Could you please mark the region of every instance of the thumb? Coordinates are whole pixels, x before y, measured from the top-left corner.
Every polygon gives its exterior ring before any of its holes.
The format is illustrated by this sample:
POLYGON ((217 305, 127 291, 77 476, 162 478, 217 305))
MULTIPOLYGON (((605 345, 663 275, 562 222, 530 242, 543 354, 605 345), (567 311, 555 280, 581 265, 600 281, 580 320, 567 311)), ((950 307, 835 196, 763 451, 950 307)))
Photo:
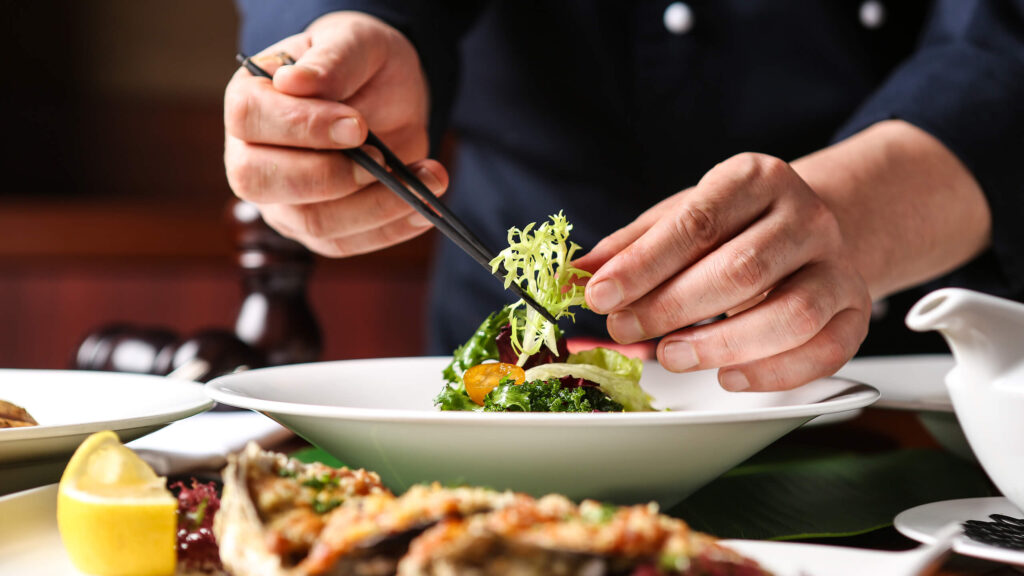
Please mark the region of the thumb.
POLYGON ((330 25, 311 26, 309 38, 310 46, 296 61, 294 65, 281 67, 274 77, 274 87, 282 92, 296 96, 313 97, 343 102, 354 94, 377 73, 384 64, 388 50, 387 37, 383 30, 378 30, 375 25, 355 18, 341 18, 330 25))

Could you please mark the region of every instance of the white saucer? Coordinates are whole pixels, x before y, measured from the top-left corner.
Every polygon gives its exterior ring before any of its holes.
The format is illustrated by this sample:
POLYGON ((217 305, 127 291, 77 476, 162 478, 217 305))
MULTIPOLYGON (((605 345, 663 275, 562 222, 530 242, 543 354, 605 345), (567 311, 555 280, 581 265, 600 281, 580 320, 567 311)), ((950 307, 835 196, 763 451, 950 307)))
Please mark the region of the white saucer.
MULTIPOLYGON (((992 514, 1001 514, 1018 518, 1024 517, 1023 513, 1004 497, 989 497, 952 500, 921 505, 902 512, 894 520, 894 526, 900 533, 919 542, 928 543, 933 541, 937 532, 950 523, 970 520, 989 521, 992 514)), ((958 553, 978 558, 1017 565, 1024 566, 1024 552, 981 543, 962 535, 954 541, 953 550, 958 553)))

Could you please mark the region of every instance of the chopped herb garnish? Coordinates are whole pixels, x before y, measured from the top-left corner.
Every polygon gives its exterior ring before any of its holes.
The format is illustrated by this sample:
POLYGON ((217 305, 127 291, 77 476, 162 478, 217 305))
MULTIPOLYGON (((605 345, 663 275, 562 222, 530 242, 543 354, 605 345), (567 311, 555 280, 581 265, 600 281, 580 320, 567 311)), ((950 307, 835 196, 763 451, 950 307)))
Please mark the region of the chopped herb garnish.
POLYGON ((313 501, 312 507, 313 511, 318 514, 325 514, 336 508, 342 504, 342 499, 318 500, 313 501))

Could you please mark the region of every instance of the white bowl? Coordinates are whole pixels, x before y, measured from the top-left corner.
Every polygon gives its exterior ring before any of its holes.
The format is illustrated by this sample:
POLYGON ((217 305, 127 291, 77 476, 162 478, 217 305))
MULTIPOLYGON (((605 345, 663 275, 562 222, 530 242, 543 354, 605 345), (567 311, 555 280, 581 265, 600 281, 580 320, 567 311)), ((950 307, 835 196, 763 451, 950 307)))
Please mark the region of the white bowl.
POLYGON ((431 403, 442 386, 441 372, 449 357, 357 360, 278 367, 243 372, 215 379, 207 385, 208 394, 220 403, 261 411, 349 465, 377 471, 392 490, 402 491, 419 482, 462 483, 541 494, 555 492, 577 499, 592 498, 624 504, 655 500, 668 507, 815 416, 860 409, 878 398, 876 389, 844 379, 821 379, 793 391, 765 393, 729 393, 719 387, 713 371, 673 375, 654 363, 646 364, 642 383, 662 412, 567 414, 440 412, 431 403))

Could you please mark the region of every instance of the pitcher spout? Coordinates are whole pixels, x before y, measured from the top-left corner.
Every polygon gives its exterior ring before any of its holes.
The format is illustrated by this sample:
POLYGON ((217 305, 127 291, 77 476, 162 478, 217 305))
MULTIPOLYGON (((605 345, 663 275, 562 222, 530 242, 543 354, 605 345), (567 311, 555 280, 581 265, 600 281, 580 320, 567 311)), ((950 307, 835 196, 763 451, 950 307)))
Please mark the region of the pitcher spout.
POLYGON ((913 306, 906 317, 906 325, 913 330, 921 332, 933 330, 939 331, 950 347, 958 367, 965 367, 984 381, 991 381, 1010 370, 1024 358, 1024 305, 1013 301, 960 288, 945 288, 929 293, 913 306))

